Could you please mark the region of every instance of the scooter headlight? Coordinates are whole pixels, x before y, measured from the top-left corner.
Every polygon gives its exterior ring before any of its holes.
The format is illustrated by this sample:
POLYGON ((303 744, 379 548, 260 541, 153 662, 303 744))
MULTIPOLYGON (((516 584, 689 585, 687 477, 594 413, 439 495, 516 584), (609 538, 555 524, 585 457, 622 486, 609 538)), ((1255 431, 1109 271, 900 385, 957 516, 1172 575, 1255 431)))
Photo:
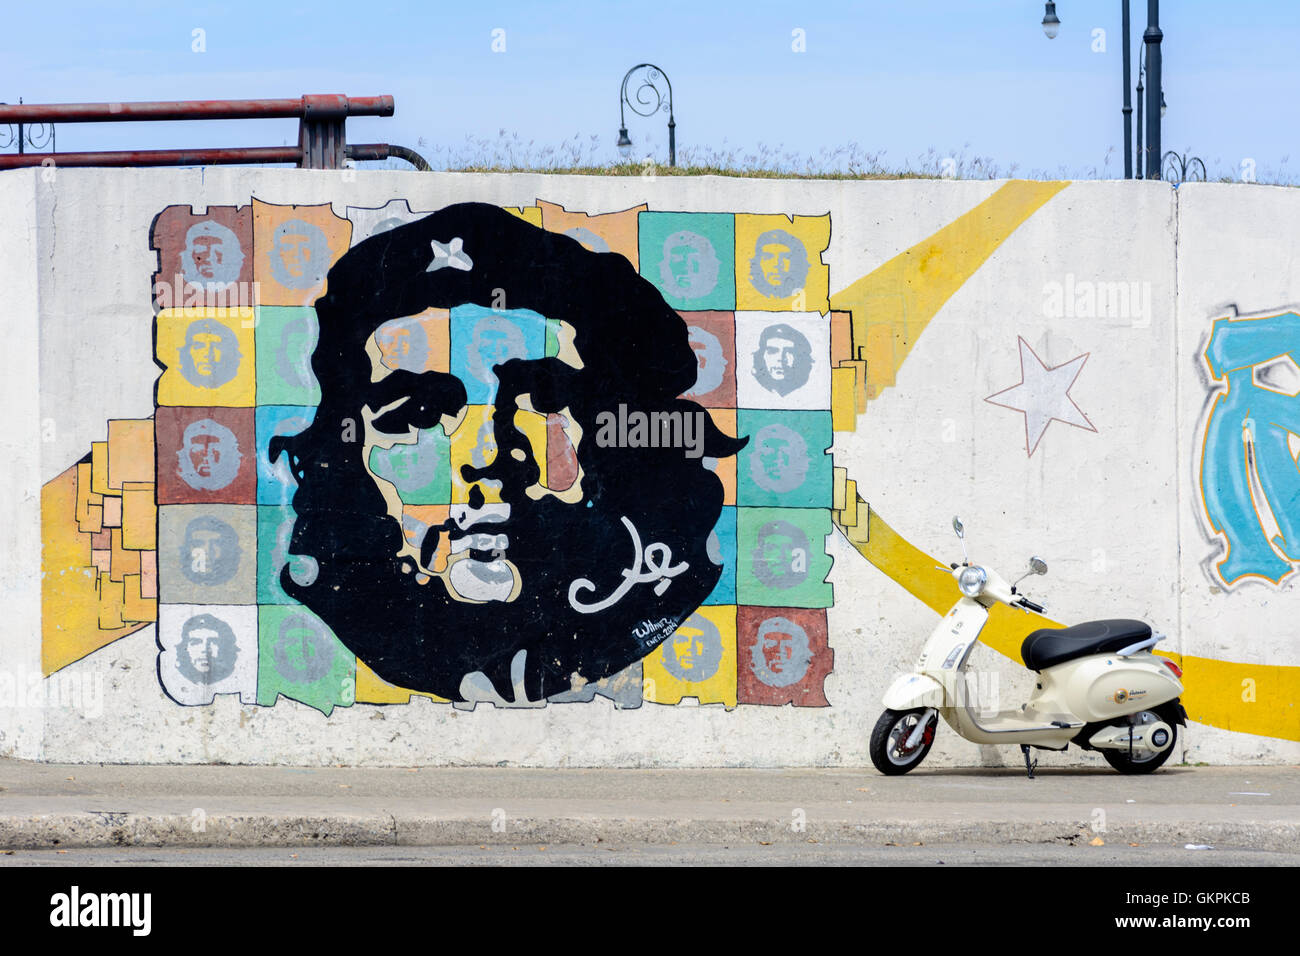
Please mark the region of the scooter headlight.
POLYGON ((958 578, 959 590, 966 596, 972 598, 978 597, 982 592, 987 582, 987 573, 981 566, 968 566, 962 570, 958 578))

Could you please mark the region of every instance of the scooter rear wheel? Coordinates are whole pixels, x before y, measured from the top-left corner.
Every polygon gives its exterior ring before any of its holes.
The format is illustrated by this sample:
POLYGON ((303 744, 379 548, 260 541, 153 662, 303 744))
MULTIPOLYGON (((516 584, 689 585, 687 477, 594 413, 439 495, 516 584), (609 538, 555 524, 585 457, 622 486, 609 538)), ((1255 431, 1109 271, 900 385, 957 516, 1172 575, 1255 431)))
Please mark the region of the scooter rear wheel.
POLYGON ((1144 757, 1131 757, 1126 750, 1101 749, 1102 757, 1116 770, 1125 774, 1144 774, 1153 772, 1165 763, 1176 748, 1178 741, 1178 726, 1172 714, 1163 712, 1163 707, 1158 709, 1142 711, 1134 716, 1138 723, 1153 723, 1159 720, 1164 720, 1169 724, 1173 737, 1166 748, 1158 753, 1144 757))
POLYGON ((928 753, 934 740, 938 715, 933 715, 931 724, 927 727, 917 745, 910 749, 905 746, 907 739, 914 731, 918 722, 926 712, 925 707, 904 711, 886 710, 878 720, 870 738, 869 752, 873 765, 884 775, 903 775, 918 766, 928 753))

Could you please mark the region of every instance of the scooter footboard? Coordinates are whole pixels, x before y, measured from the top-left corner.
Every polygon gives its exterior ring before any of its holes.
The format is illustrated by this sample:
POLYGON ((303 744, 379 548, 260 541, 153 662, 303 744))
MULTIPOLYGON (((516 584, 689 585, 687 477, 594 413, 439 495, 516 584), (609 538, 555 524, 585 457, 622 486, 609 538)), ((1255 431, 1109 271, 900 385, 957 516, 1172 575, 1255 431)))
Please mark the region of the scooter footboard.
POLYGON ((945 694, 943 686, 936 680, 926 675, 912 673, 901 675, 893 682, 885 694, 883 700, 885 707, 892 710, 901 711, 924 707, 941 708, 945 706, 945 694))

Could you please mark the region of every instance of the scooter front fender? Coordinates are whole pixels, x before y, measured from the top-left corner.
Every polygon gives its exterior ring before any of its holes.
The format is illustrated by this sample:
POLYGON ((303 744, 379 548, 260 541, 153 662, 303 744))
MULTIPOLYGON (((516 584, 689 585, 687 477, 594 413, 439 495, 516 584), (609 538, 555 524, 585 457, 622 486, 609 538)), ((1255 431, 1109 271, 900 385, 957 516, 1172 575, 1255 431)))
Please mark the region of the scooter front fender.
POLYGON ((885 693, 883 700, 885 707, 891 710, 901 711, 924 707, 944 708, 945 704, 945 691, 943 685, 933 678, 923 674, 911 673, 898 676, 885 693))

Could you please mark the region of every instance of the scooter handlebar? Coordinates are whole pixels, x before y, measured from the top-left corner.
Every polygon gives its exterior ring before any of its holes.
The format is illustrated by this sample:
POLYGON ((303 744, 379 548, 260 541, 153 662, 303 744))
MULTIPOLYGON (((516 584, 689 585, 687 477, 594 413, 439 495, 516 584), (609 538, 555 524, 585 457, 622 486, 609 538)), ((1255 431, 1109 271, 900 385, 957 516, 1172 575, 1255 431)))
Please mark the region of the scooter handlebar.
POLYGON ((1021 606, 1040 614, 1044 612, 1044 608, 1040 605, 1028 600, 1027 598, 1021 597, 1018 602, 1021 606))

